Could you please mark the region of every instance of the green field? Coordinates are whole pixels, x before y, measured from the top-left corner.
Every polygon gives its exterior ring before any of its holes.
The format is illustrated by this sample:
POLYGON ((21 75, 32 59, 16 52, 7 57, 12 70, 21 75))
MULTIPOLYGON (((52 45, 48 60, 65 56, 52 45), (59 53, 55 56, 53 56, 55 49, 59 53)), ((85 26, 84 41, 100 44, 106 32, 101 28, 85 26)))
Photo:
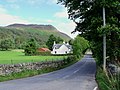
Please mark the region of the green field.
POLYGON ((60 60, 66 57, 64 56, 25 56, 23 52, 21 51, 0 51, 0 64, 12 64, 21 63, 34 62, 47 61, 58 60, 60 60))

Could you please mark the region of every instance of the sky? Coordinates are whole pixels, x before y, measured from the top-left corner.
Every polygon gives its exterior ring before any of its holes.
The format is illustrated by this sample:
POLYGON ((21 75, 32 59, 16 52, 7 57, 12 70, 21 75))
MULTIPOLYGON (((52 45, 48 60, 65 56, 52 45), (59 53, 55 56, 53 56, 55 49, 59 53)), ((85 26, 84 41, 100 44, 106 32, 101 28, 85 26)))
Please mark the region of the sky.
POLYGON ((76 25, 75 24, 74 22, 68 19, 67 9, 63 6, 59 4, 57 4, 57 0, 0 0, 0 26, 7 26, 7 25, 16 23, 23 24, 41 24, 48 25, 48 24, 52 25, 58 29, 60 31, 65 33, 71 37, 74 38, 77 34, 78 33, 74 34, 71 34, 71 33, 74 29, 76 25))

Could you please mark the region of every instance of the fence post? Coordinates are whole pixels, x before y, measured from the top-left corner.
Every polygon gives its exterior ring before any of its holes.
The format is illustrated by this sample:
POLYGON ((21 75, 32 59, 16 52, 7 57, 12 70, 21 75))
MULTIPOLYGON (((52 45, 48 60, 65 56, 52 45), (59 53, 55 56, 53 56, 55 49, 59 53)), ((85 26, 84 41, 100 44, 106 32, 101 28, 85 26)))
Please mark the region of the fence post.
POLYGON ((33 60, 31 60, 31 63, 33 63, 33 60))
POLYGON ((13 60, 11 58, 11 64, 13 64, 13 60))

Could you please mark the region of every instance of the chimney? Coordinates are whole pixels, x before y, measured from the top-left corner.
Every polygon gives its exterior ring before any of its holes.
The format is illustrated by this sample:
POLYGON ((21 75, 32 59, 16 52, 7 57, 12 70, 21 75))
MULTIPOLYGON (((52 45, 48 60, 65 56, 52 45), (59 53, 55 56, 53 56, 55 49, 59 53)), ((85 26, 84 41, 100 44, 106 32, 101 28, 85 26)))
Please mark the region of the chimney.
POLYGON ((54 40, 54 45, 56 45, 56 42, 54 40))
POLYGON ((69 42, 67 42, 66 45, 69 45, 69 42))
POLYGON ((64 40, 63 43, 64 44, 66 44, 64 40))

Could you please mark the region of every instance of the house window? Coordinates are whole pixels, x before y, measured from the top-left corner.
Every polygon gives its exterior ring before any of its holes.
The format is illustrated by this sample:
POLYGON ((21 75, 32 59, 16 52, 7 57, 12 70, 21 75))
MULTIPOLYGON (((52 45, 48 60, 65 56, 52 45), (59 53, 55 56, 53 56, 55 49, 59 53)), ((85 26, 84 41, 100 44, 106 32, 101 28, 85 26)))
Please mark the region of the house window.
POLYGON ((67 50, 65 53, 67 54, 67 50))
POLYGON ((55 51, 55 55, 57 52, 58 51, 55 51))

